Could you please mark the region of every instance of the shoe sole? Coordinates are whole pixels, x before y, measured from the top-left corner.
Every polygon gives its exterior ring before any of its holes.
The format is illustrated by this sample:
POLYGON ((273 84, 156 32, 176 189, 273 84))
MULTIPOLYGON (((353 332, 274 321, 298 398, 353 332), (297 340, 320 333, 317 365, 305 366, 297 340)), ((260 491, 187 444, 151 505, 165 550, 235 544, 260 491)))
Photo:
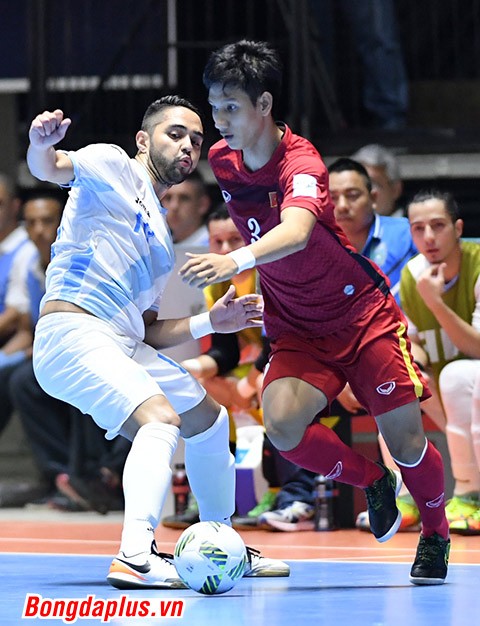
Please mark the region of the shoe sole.
POLYGON ((270 566, 272 567, 264 566, 257 568, 259 569, 254 569, 247 573, 242 576, 246 578, 255 577, 290 577, 290 567, 285 564, 282 566, 270 566))
POLYGON ((444 584, 445 580, 446 579, 440 578, 417 577, 414 577, 410 576, 409 579, 412 584, 421 586, 432 585, 439 585, 444 584))
POLYGON ((264 523, 258 523, 254 525, 250 525, 232 522, 232 527, 236 530, 248 531, 263 530, 269 530, 270 528, 268 524, 264 523))
POLYGON ((108 575, 106 579, 109 584, 115 588, 120 590, 143 589, 186 589, 188 588, 181 580, 175 581, 143 582, 139 581, 137 578, 127 574, 116 573, 115 575, 108 575))
MULTIPOLYGON (((388 531, 383 536, 379 537, 375 537, 378 542, 382 543, 387 541, 395 535, 400 527, 402 520, 402 516, 401 511, 397 509, 398 513, 397 517, 394 523, 388 531)), ((401 475, 399 471, 392 471, 395 475, 396 479, 395 495, 395 499, 397 498, 401 489, 403 483, 401 475)))
POLYGON ((476 536, 480 535, 480 530, 455 528, 450 527, 448 531, 452 534, 456 534, 466 536, 476 536))
POLYGON ((287 532, 306 531, 313 531, 315 527, 314 522, 309 520, 307 521, 292 523, 276 521, 270 521, 264 520, 268 530, 287 532))

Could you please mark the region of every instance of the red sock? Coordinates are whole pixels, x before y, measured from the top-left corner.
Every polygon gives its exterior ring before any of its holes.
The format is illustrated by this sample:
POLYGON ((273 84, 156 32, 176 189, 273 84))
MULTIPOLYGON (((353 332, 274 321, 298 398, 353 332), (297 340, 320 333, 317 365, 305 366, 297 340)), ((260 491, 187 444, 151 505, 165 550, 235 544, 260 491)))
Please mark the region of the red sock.
POLYGON ((363 488, 369 486, 384 475, 382 468, 372 461, 357 453, 343 443, 333 430, 319 423, 315 423, 308 426, 301 441, 294 449, 287 451, 280 451, 281 455, 290 461, 306 469, 344 483, 363 488))
POLYGON ((425 454, 420 462, 415 467, 406 467, 398 463, 405 484, 419 509, 422 523, 422 533, 426 538, 436 532, 446 539, 449 534, 448 522, 445 515, 444 476, 443 462, 440 454, 430 441, 428 442, 425 454))

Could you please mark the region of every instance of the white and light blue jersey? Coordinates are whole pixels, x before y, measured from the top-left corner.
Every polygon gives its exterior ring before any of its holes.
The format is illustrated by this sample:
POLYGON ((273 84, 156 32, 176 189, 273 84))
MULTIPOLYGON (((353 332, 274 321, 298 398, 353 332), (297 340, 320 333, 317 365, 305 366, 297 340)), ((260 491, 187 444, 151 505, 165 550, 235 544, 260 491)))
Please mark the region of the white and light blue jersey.
POLYGON ((174 264, 174 252, 172 240, 165 218, 165 210, 158 200, 149 177, 142 165, 130 157, 118 146, 106 144, 94 144, 68 154, 74 166, 74 177, 56 240, 52 248, 52 259, 47 269, 46 290, 42 303, 52 300, 67 301, 114 325, 121 333, 138 340, 143 340, 145 330, 142 315, 148 309, 158 311, 159 301, 174 264))

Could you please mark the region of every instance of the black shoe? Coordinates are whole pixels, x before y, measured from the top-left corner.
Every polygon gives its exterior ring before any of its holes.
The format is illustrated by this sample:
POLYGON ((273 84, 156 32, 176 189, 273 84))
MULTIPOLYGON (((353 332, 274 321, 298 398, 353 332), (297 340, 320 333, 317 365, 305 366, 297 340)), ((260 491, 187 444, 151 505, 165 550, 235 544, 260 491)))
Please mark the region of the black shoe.
POLYGON ((51 495, 51 487, 41 483, 19 482, 14 483, 8 483, 0 484, 0 508, 22 508, 28 504, 47 497, 51 495))
POLYGON ((396 498, 402 486, 402 480, 399 472, 393 471, 386 467, 381 463, 377 464, 385 470, 385 475, 376 481, 369 487, 365 488, 370 526, 371 530, 378 542, 384 542, 391 538, 397 531, 401 523, 402 516, 396 505, 396 498))
POLYGON ((426 538, 421 535, 417 549, 416 557, 411 569, 410 576, 410 582, 417 585, 434 585, 443 584, 447 575, 449 554, 450 550, 450 539, 443 539, 438 533, 434 533, 431 537, 426 538))

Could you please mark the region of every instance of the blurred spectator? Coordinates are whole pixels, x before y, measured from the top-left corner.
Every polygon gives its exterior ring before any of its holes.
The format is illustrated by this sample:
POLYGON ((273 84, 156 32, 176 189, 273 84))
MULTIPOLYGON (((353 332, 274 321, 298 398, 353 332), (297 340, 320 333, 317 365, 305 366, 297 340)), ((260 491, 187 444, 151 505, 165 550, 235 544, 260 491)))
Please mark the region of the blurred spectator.
POLYGON ((361 163, 349 158, 340 158, 329 166, 329 182, 330 192, 335 208, 335 218, 344 231, 356 250, 374 261, 388 277, 391 291, 399 304, 400 275, 404 265, 417 251, 412 239, 408 220, 404 217, 394 217, 376 214, 378 191, 366 169, 361 163))
POLYGON ((460 218, 457 205, 452 195, 438 190, 417 193, 407 208, 413 239, 421 253, 408 263, 402 274, 401 293, 402 304, 409 321, 412 350, 415 360, 430 372, 431 379, 437 383, 446 416, 446 434, 455 484, 453 498, 447 503, 446 512, 450 531, 462 534, 480 534, 480 425, 478 376, 480 360, 480 247, 476 242, 462 241, 463 222, 460 218))
MULTIPOLYGON (((28 250, 28 255, 23 254, 12 261, 10 272, 15 287, 7 293, 6 304, 8 309, 15 312, 18 321, 16 331, 2 348, 2 363, 0 369, 0 432, 4 429, 10 419, 14 406, 14 400, 22 402, 29 394, 30 386, 40 389, 33 375, 31 360, 33 337, 33 329, 37 321, 40 299, 44 291, 45 277, 45 269, 50 257, 50 246, 54 239, 59 225, 63 208, 63 203, 55 192, 43 191, 33 195, 24 203, 23 211, 27 228, 20 231, 31 239, 28 248, 25 244, 22 250, 28 250), (30 384, 27 380, 12 393, 11 383, 16 373, 25 368, 30 371, 30 384)), ((51 437, 47 437, 46 443, 52 450, 51 463, 45 463, 43 449, 36 437, 32 438, 27 434, 34 458, 41 474, 40 482, 31 482, 3 485, 0 492, 0 506, 23 506, 26 502, 51 492, 55 475, 67 463, 68 435, 69 421, 66 407, 52 430, 51 437)), ((52 404, 57 401, 47 398, 52 404)), ((22 418, 22 424, 25 430, 25 423, 22 418)), ((40 417, 44 419, 43 411, 40 417)))
POLYGON ((351 158, 362 164, 368 172, 376 195, 375 200, 375 211, 380 215, 389 215, 392 217, 403 217, 405 214, 403 207, 398 206, 398 202, 402 195, 403 191, 403 182, 401 178, 400 167, 396 155, 390 150, 379 144, 373 143, 362 147, 353 154, 351 158))
MULTIPOLYGON (((5 349, 14 344, 18 349, 14 352, 9 363, 0 368, 0 428, 4 428, 14 408, 19 415, 40 474, 39 481, 3 485, 0 489, 0 506, 22 506, 34 500, 44 500, 59 508, 70 510, 93 508, 102 512, 122 504, 120 482, 120 477, 106 467, 102 472, 98 467, 109 463, 107 451, 114 444, 104 440, 103 431, 92 422, 90 432, 80 431, 77 422, 85 421, 76 409, 47 395, 39 386, 34 375, 31 357, 33 329, 38 319, 40 301, 45 289, 45 271, 50 259, 51 247, 60 223, 64 201, 63 196, 55 190, 33 190, 23 205, 23 212, 26 230, 34 246, 28 259, 17 259, 12 265, 12 278, 17 288, 7 298, 7 304, 20 313, 17 331, 5 345, 5 349), (91 486, 90 492, 81 495, 67 486, 62 497, 55 493, 58 486, 64 486, 65 482, 59 481, 59 477, 65 477, 75 467, 85 466, 87 458, 93 463, 99 476, 96 484, 91 486), (90 502, 93 497, 95 506, 90 502)), ((120 473, 124 463, 124 456, 114 466, 120 473)))
POLYGON ((403 184, 398 160, 394 153, 383 146, 378 144, 368 144, 361 148, 352 155, 352 159, 361 163, 365 168, 369 175, 376 194, 375 205, 376 214, 399 217, 404 215, 404 209, 397 206, 398 201, 402 194, 403 190, 403 184))
POLYGON ((208 246, 208 232, 205 221, 211 206, 211 200, 204 182, 199 172, 195 170, 184 182, 172 186, 162 199, 162 204, 167 210, 167 222, 171 230, 174 243, 184 246, 208 246))
MULTIPOLYGON (((398 130, 405 127, 408 107, 408 84, 397 24, 395 0, 317 0, 310 0, 317 21, 321 48, 327 66, 336 84, 333 68, 336 40, 334 7, 339 10, 352 36, 354 46, 359 56, 362 67, 362 104, 368 116, 368 125, 374 128, 389 130, 398 130)), ((342 31, 342 42, 346 34, 342 31)))
POLYGON ((15 259, 18 258, 21 263, 25 264, 28 257, 32 254, 34 247, 30 241, 24 227, 19 223, 21 203, 16 193, 14 182, 4 174, 0 173, 0 345, 3 349, 0 355, 0 363, 5 362, 5 356, 11 352, 15 351, 15 343, 7 349, 3 348, 6 342, 16 331, 19 318, 19 311, 6 303, 7 297, 12 297, 12 292, 16 287, 14 282, 10 279, 12 267, 15 259))

